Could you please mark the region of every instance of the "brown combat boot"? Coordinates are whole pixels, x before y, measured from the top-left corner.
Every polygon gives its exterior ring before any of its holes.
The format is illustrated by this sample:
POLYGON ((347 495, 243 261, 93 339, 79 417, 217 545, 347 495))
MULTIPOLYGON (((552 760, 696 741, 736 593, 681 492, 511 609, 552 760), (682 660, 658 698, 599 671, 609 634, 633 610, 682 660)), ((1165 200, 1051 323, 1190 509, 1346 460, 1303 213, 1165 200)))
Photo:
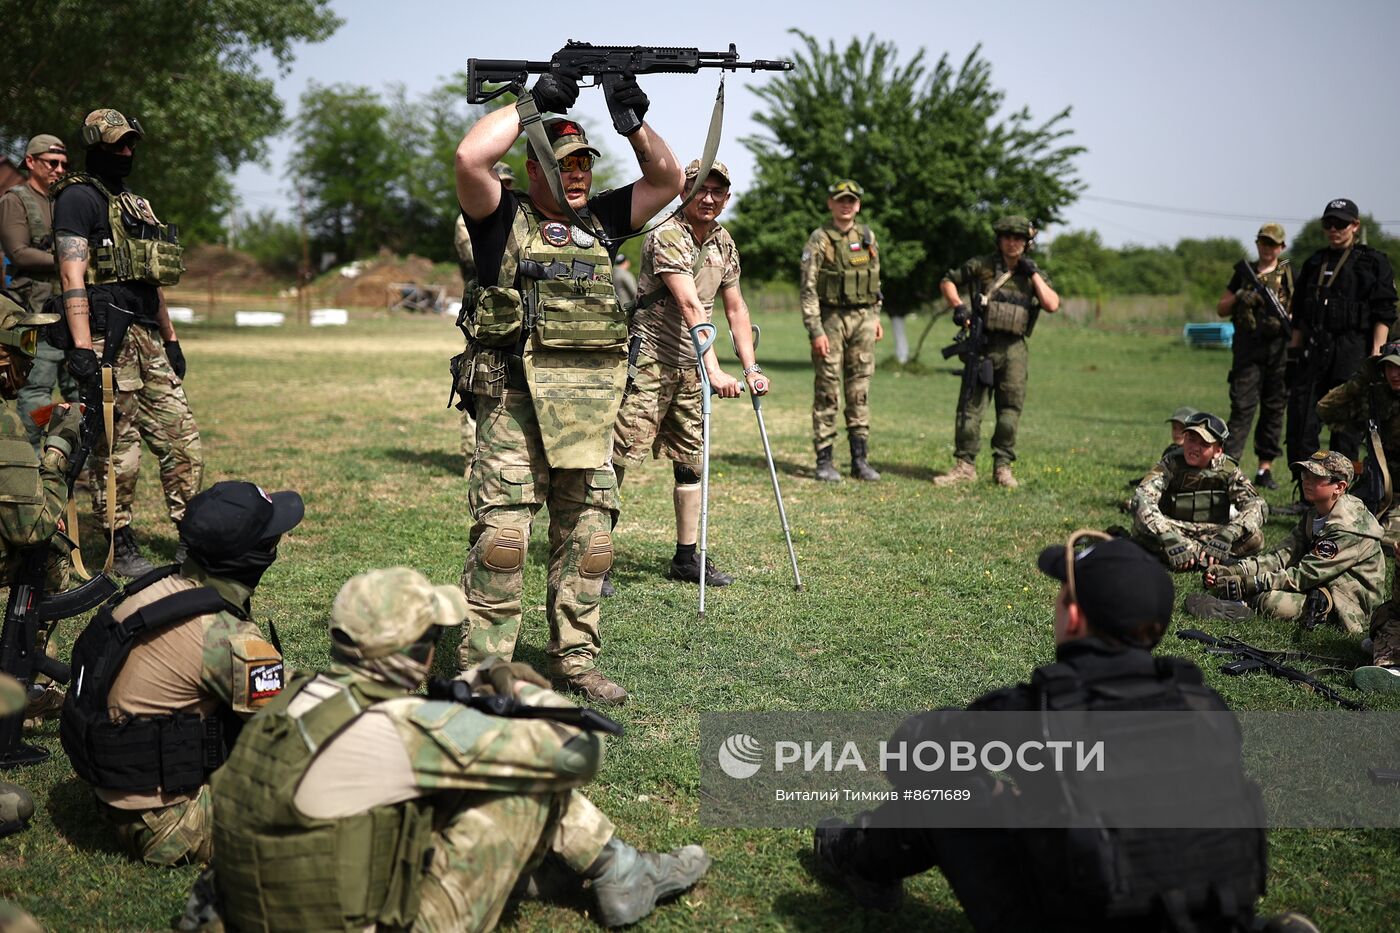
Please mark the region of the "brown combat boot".
POLYGON ((995 467, 994 474, 994 480, 1000 486, 1010 489, 1015 489, 1020 485, 1014 476, 1009 464, 1000 464, 995 467))
POLYGON ((628 694, 622 687, 603 675, 595 667, 587 670, 567 675, 554 675, 551 679, 556 690, 573 692, 581 694, 592 702, 607 705, 622 705, 628 699, 628 694))
POLYGON ((933 479, 933 485, 941 487, 952 486, 974 481, 976 480, 976 469, 972 462, 962 460, 957 460, 952 470, 933 479))

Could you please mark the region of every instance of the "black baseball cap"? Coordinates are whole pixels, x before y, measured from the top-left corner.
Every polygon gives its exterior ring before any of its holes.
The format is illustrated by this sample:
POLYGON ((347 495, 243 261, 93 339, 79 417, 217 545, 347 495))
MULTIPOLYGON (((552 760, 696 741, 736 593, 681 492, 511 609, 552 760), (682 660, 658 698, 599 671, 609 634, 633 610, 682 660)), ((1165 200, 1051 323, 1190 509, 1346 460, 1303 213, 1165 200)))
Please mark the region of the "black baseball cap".
POLYGON ((1354 201, 1344 198, 1339 198, 1328 202, 1323 214, 1323 218, 1333 217, 1351 222, 1359 219, 1359 209, 1354 201))
POLYGON ((285 533, 299 524, 304 515, 304 503, 298 492, 290 491, 269 493, 251 482, 223 481, 196 495, 188 503, 185 516, 180 524, 180 534, 193 552, 216 559, 234 558, 250 551, 262 540, 285 533))
MULTIPOLYGON (((1144 624, 1153 623, 1166 628, 1171 620, 1175 595, 1172 580, 1160 561, 1138 545, 1127 539, 1115 538, 1107 541, 1097 541, 1076 552, 1074 567, 1076 601, 1093 629, 1109 634, 1132 635, 1144 624)), ((1040 554, 1037 563, 1042 572, 1062 582, 1067 581, 1066 550, 1063 544, 1045 548, 1040 554)))

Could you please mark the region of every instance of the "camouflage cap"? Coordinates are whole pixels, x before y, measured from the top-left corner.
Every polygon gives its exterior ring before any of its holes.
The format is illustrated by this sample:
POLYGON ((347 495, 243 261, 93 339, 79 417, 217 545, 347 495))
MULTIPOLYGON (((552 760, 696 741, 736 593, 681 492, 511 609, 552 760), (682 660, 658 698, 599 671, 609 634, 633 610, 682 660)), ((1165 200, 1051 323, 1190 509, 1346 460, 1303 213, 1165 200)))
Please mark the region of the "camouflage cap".
POLYGON ((48 153, 66 154, 66 147, 59 137, 49 134, 39 134, 29 140, 25 152, 26 156, 35 156, 48 153))
POLYGON ((371 571, 352 577, 340 590, 333 603, 329 629, 337 651, 351 658, 370 660, 389 656, 417 642, 435 626, 454 627, 462 625, 467 609, 466 599, 459 587, 433 584, 418 571, 403 566, 371 571))
POLYGON ((1182 406, 1175 410, 1172 415, 1167 421, 1170 422, 1179 422, 1184 424, 1191 418, 1200 412, 1196 409, 1189 406, 1182 406))
POLYGON ((859 200, 864 198, 864 191, 859 183, 851 179, 844 179, 836 181, 828 189, 829 198, 838 199, 850 197, 859 200))
POLYGON ((1029 218, 1023 215, 1005 215, 994 222, 993 229, 996 234, 1009 234, 1025 236, 1029 239, 1035 236, 1035 230, 1029 218))
POLYGON ((1257 235, 1257 240, 1266 240, 1279 245, 1285 245, 1285 230, 1281 224, 1274 222, 1270 222, 1262 225, 1259 229, 1257 235))
MULTIPOLYGON (((726 185, 732 184, 730 172, 724 163, 717 160, 711 164, 710 174, 717 174, 723 178, 726 185)), ((684 172, 687 182, 693 181, 698 174, 701 166, 701 160, 695 159, 686 165, 684 172)))
POLYGON ((144 132, 137 120, 128 118, 115 109, 105 108, 92 111, 85 119, 83 126, 95 126, 99 128, 101 141, 110 144, 118 143, 126 136, 133 133, 139 138, 144 138, 144 132))
POLYGON ((512 168, 505 162, 497 162, 493 167, 493 171, 500 180, 508 180, 513 181, 515 178, 512 168))
POLYGON ((1317 476, 1327 478, 1337 482, 1346 482, 1349 486, 1354 477, 1353 461, 1344 454, 1327 450, 1320 450, 1312 455, 1308 460, 1296 462, 1292 465, 1317 476))
POLYGON ((24 709, 27 703, 27 694, 23 685, 10 674, 0 672, 0 716, 8 716, 19 712, 24 709))
POLYGON ((1389 341, 1380 348, 1379 358, 1379 362, 1400 365, 1400 341, 1389 341))
MULTIPOLYGON (((595 158, 601 156, 600 151, 590 145, 587 139, 585 131, 579 123, 567 117, 557 117, 544 121, 543 125, 556 159, 560 159, 568 155, 582 151, 590 152, 595 158)), ((533 143, 527 147, 529 159, 539 162, 533 143)))
POLYGON ((0 331, 14 331, 33 328, 57 322, 60 318, 59 313, 31 312, 13 291, 0 291, 0 331))
POLYGON ((1223 420, 1216 416, 1207 412, 1196 412, 1185 421, 1186 433, 1194 433, 1210 444, 1224 443, 1229 437, 1229 429, 1223 420))

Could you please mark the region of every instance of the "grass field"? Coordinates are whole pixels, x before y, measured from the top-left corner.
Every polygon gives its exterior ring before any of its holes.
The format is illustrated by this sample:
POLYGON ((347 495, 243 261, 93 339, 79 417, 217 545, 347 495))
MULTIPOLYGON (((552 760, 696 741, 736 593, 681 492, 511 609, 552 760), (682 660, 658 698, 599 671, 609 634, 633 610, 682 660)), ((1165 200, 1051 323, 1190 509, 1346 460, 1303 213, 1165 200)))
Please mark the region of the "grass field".
MULTIPOLYGON (((956 379, 932 363, 952 326, 942 321, 917 373, 882 365, 873 387, 872 461, 885 475, 880 485, 820 485, 811 479, 811 374, 802 330, 794 315, 767 315, 760 357, 775 386, 765 408, 807 591, 795 594, 749 402, 715 403, 710 554, 739 581, 709 594, 707 619, 695 621, 695 590, 661 578, 672 549, 671 475, 665 463, 628 471, 614 577, 620 595, 605 604, 603 669, 633 694, 617 716, 627 727, 590 792, 630 842, 655 849, 702 841, 716 858, 709 880, 647 922, 654 929, 966 929, 956 902, 937 872, 915 879, 901 916, 863 915, 848 898, 813 881, 803 864, 811 836, 797 831, 710 831, 697 822, 697 714, 707 710, 903 710, 963 703, 1052 659, 1051 606, 1057 585, 1034 570, 1034 555, 1078 527, 1117 523, 1125 479, 1145 471, 1167 441, 1166 416, 1182 403, 1225 413, 1227 353, 1188 350, 1171 337, 1101 332, 1049 319, 1035 334, 1015 493, 992 486, 986 450, 977 486, 938 491, 928 481, 950 465, 956 379)), ((293 665, 325 663, 327 607, 344 579, 367 568, 408 563, 440 582, 456 582, 465 553, 468 518, 455 412, 446 411, 447 359, 461 344, 449 321, 362 319, 343 329, 245 332, 211 324, 183 328, 189 394, 201 427, 208 464, 206 484, 232 477, 302 492, 308 512, 255 597, 255 615, 275 622, 293 665)), ((178 911, 194 869, 158 870, 130 865, 114 850, 86 788, 71 774, 51 723, 33 737, 56 754, 47 765, 11 774, 32 791, 40 808, 31 829, 0 844, 0 897, 18 901, 56 931, 163 929, 178 911)), ((1400 892, 1400 832, 1273 832, 1268 909, 1303 909, 1328 930, 1390 930, 1400 892)), ((1241 709, 1327 709, 1328 703, 1267 675, 1225 678, 1206 665, 1210 683, 1241 709)), ((544 666, 544 530, 537 527, 526 578, 526 613, 519 658, 544 666)), ((150 463, 139 491, 137 532, 155 558, 169 558, 175 546, 150 463)), ((591 919, 574 910, 531 903, 507 915, 506 929, 594 930, 591 919)), ((1317 652, 1363 660, 1352 642, 1326 631, 1305 639, 1317 652)), ((1284 645, 1292 634, 1260 621, 1234 627, 1255 644, 1284 645)), ((1288 519, 1273 519, 1266 530, 1271 543, 1286 534, 1288 519)), ((1170 637, 1165 648, 1203 661, 1201 654, 1170 637)), ((1198 584, 1183 576, 1178 600, 1198 584)))

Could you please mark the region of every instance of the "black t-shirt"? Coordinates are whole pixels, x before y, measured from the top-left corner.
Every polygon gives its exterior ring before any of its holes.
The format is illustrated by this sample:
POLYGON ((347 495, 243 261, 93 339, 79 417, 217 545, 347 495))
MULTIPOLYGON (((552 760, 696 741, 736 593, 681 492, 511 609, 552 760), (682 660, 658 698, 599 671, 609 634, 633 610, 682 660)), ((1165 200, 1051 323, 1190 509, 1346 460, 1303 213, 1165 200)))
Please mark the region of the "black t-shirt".
MULTIPOLYGON (((90 248, 110 242, 112 238, 107 199, 92 184, 76 184, 62 189, 54 203, 54 236, 80 236, 89 242, 90 248)), ((158 287, 149 283, 132 281, 90 287, 95 330, 100 331, 105 327, 105 301, 133 311, 137 323, 154 326, 159 305, 158 287)), ((104 179, 103 183, 116 195, 126 188, 121 183, 104 179)))
MULTIPOLYGON (((463 214, 475 257, 479 284, 484 287, 498 285, 498 275, 506 244, 522 196, 502 186, 501 200, 495 212, 478 222, 463 214)), ((592 222, 611 237, 619 237, 634 232, 631 222, 632 195, 633 185, 629 184, 623 188, 606 191, 589 199, 588 206, 592 222)))

